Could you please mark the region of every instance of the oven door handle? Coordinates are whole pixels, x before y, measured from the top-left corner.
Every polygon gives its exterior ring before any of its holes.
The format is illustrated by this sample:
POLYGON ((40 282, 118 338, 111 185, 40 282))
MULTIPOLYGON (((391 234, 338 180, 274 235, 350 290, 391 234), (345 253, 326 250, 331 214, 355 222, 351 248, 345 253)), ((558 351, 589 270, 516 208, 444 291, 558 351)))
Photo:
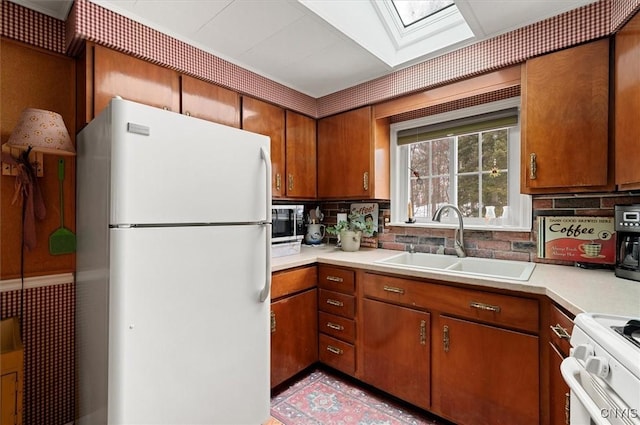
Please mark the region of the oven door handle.
POLYGON ((612 425, 609 421, 603 417, 601 409, 596 405, 577 379, 582 368, 578 360, 573 357, 567 357, 562 362, 560 367, 563 378, 568 385, 572 393, 572 396, 576 396, 580 402, 588 412, 593 422, 597 425, 612 425))

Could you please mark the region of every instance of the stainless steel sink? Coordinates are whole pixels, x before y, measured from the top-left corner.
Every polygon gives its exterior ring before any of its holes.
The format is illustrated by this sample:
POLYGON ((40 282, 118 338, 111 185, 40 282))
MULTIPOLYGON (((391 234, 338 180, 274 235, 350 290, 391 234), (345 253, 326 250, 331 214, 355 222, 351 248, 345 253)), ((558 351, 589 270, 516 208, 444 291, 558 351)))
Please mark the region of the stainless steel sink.
POLYGON ((482 258, 470 257, 461 258, 443 255, 423 253, 414 253, 405 252, 382 260, 375 261, 376 263, 381 264, 408 269, 423 270, 442 271, 451 274, 455 274, 525 281, 529 279, 535 267, 535 263, 527 262, 482 258))

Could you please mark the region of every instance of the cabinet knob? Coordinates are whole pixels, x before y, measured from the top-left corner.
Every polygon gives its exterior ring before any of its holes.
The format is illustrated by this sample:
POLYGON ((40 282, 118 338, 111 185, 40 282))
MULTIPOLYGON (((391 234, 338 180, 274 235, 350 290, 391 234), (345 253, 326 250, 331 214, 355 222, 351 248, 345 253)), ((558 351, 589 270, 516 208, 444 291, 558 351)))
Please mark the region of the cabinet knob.
POLYGON ((535 153, 531 153, 530 156, 530 176, 529 176, 531 180, 535 180, 537 176, 537 157, 535 153))
POLYGON ((185 115, 187 116, 191 116, 191 113, 189 111, 185 111, 185 115))

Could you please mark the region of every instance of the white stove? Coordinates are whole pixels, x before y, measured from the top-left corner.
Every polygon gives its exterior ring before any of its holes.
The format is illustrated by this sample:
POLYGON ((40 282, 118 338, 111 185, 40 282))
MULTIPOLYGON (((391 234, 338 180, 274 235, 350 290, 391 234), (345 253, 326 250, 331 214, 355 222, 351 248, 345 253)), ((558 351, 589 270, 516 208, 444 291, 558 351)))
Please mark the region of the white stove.
POLYGON ((570 425, 640 425, 640 319, 636 318, 592 313, 584 313, 576 316, 575 323, 570 342, 572 347, 570 357, 564 360, 561 367, 563 377, 571 389, 570 425))

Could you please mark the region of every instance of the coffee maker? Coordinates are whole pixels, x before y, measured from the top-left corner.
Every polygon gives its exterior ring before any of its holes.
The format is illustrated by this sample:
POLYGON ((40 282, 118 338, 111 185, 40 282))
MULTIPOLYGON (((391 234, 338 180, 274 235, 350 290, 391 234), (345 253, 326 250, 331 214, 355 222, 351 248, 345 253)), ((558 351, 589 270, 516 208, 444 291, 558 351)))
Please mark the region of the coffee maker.
POLYGON ((617 245, 616 258, 615 275, 619 277, 633 280, 640 281, 640 205, 615 205, 615 228, 617 235, 617 245))

